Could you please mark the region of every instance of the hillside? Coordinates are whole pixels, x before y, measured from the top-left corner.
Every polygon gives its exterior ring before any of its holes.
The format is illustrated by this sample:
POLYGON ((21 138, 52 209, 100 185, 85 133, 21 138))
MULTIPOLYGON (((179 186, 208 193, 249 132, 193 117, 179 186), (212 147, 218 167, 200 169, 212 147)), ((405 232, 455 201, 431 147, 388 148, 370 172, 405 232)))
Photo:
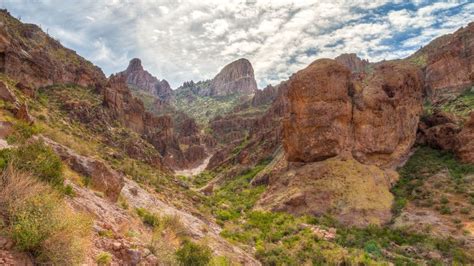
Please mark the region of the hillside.
POLYGON ((131 60, 126 70, 106 78, 101 69, 54 40, 35 25, 23 23, 4 10, 0 14, 0 264, 11 265, 316 265, 469 265, 474 263, 474 96, 471 66, 474 59, 473 24, 435 40, 408 58, 374 63, 358 58, 356 54, 344 54, 333 59, 318 59, 281 82, 258 91, 252 64, 247 59, 239 59, 225 66, 210 80, 186 82, 174 91, 165 79, 158 79, 145 69, 137 58, 131 60))

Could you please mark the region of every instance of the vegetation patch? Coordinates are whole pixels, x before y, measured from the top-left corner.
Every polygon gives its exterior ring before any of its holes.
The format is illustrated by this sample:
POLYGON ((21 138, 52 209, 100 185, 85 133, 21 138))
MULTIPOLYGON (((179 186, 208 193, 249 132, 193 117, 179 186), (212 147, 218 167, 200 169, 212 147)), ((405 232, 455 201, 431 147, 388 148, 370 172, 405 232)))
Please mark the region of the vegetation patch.
POLYGON ((63 201, 60 195, 49 187, 32 178, 30 174, 20 172, 11 166, 3 170, 0 182, 0 213, 7 222, 6 227, 7 234, 14 240, 16 248, 22 251, 28 252, 35 257, 36 262, 50 264, 77 264, 81 263, 91 243, 92 220, 85 215, 73 213, 63 201))
POLYGON ((265 168, 266 164, 259 164, 253 168, 245 171, 240 175, 236 177, 217 190, 208 200, 208 206, 211 206, 212 212, 219 222, 238 219, 245 212, 250 210, 263 192, 264 192, 265 188, 264 186, 255 186, 250 185, 250 182, 256 174, 265 168))
POLYGON ((416 199, 418 190, 417 189, 423 185, 424 181, 427 178, 445 169, 447 170, 452 178, 454 183, 461 187, 465 182, 469 182, 464 178, 469 174, 474 174, 474 165, 467 164, 463 164, 456 160, 452 153, 445 151, 437 150, 427 147, 419 147, 404 166, 399 170, 400 178, 398 182, 391 191, 395 196, 395 204, 393 209, 395 214, 398 214, 405 206, 408 201, 416 199))
POLYGON ((179 265, 194 266, 203 266, 208 265, 211 260, 212 256, 211 250, 207 247, 192 242, 188 240, 185 240, 175 254, 179 265))

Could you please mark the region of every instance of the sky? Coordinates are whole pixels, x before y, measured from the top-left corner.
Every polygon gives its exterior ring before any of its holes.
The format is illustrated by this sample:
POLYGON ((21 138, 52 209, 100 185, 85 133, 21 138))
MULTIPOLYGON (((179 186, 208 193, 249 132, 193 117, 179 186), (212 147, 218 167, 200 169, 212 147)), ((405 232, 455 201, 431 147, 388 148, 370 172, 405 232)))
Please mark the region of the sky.
POLYGON ((159 0, 155 1, 137 0, 133 1, 105 0, 0 0, 0 7, 8 9, 11 14, 25 22, 37 24, 65 46, 72 49, 101 68, 108 75, 124 70, 128 65, 129 60, 136 57, 140 58, 145 69, 160 79, 166 79, 174 89, 189 79, 195 81, 213 78, 223 66, 242 57, 251 60, 259 88, 285 80, 294 73, 319 58, 333 58, 342 53, 357 53, 361 58, 368 59, 372 62, 406 57, 438 36, 452 32, 474 20, 474 3, 467 1, 436 2, 419 0, 415 1, 356 0, 308 0, 298 1, 266 0, 228 1, 218 0, 159 0))

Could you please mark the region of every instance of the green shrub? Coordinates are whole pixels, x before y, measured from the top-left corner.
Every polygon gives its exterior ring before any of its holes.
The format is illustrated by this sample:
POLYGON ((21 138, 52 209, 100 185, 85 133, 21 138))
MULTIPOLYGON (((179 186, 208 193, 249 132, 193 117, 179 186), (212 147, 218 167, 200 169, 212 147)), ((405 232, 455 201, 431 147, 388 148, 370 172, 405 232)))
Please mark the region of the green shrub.
POLYGON ((75 196, 75 193, 72 186, 68 184, 69 185, 64 186, 63 189, 63 193, 68 196, 73 197, 75 196))
POLYGON ((144 223, 150 226, 154 227, 159 226, 160 222, 160 218, 156 215, 143 208, 136 208, 136 212, 143 222, 144 223))
POLYGON ((101 252, 101 253, 97 255, 96 260, 97 264, 100 265, 107 265, 111 263, 112 259, 112 255, 110 253, 106 252, 101 252))
POLYGON ((191 266, 195 266, 208 265, 212 257, 211 251, 208 247, 194 243, 188 240, 185 240, 175 254, 177 260, 180 265, 191 266))
POLYGON ((58 155, 56 155, 52 149, 40 141, 35 141, 28 144, 19 146, 15 151, 12 160, 12 162, 18 169, 30 172, 41 180, 49 183, 55 186, 61 186, 64 182, 62 162, 58 155))
POLYGON ((366 252, 375 256, 382 256, 381 250, 377 242, 373 240, 371 240, 367 242, 364 247, 365 252, 366 252))

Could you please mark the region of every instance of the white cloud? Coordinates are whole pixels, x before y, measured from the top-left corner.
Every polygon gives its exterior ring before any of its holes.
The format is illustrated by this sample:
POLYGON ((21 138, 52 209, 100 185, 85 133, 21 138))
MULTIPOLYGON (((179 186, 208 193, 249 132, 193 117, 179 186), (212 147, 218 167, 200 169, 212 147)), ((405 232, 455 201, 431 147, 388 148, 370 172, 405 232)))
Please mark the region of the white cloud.
POLYGON ((355 1, 351 0, 329 1, 305 0, 235 0, 223 1, 219 0, 179 1, 172 0, 110 1, 78 1, 66 2, 58 0, 42 1, 18 0, 3 0, 2 5, 24 21, 40 24, 51 35, 104 69, 107 74, 117 72, 126 68, 129 60, 134 57, 140 57, 145 67, 160 79, 165 78, 175 87, 187 80, 198 80, 211 78, 226 64, 241 57, 247 58, 252 62, 260 87, 286 79, 294 72, 306 66, 314 60, 323 57, 333 57, 346 52, 354 52, 373 61, 398 58, 406 56, 439 35, 453 31, 474 19, 474 4, 464 1, 437 2, 414 0, 411 5, 405 1, 373 0, 355 1))

